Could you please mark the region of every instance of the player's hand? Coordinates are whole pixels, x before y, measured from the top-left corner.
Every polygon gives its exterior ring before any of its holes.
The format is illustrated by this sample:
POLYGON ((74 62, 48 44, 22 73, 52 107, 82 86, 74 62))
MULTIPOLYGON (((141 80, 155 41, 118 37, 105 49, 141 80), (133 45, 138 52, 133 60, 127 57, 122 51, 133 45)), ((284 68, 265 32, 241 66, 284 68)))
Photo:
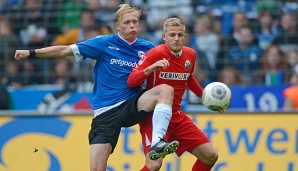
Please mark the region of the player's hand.
POLYGON ((16 60, 21 60, 26 58, 30 55, 29 50, 16 50, 14 57, 16 60))
POLYGON ((166 69, 168 66, 169 68, 169 61, 165 59, 161 60, 160 60, 154 63, 153 66, 154 70, 157 71, 155 70, 166 69))

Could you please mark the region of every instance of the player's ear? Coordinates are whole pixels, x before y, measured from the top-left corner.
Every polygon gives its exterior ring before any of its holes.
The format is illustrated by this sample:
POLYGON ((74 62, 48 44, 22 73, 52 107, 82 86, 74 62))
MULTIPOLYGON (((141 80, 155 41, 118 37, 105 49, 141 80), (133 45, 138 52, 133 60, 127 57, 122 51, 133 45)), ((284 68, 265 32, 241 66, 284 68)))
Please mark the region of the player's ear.
POLYGON ((116 21, 115 26, 117 31, 119 32, 120 31, 118 23, 116 21))
POLYGON ((162 33, 162 38, 165 42, 165 35, 166 34, 162 33))

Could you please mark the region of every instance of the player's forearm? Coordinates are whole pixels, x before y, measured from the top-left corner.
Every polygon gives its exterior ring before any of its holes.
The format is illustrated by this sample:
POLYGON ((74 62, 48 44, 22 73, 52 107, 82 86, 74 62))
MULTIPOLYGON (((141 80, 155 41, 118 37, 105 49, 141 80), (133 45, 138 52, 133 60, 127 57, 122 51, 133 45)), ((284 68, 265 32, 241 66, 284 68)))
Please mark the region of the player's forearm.
POLYGON ((145 70, 144 68, 144 73, 147 77, 148 76, 153 72, 154 72, 154 70, 152 66, 147 67, 145 70))
POLYGON ((73 55, 72 51, 70 46, 52 46, 48 47, 39 49, 35 49, 35 54, 36 52, 35 56, 38 57, 52 58, 53 57, 63 57, 73 55))
POLYGON ((203 89, 193 75, 191 74, 188 81, 188 88, 195 94, 199 97, 201 98, 202 97, 203 89))

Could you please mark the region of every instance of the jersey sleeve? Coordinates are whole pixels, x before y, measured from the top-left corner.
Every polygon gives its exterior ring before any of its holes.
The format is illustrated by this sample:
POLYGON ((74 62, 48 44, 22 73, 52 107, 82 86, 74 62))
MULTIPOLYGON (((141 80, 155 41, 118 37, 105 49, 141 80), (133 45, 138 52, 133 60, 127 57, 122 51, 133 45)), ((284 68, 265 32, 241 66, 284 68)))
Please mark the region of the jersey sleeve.
POLYGON ((147 76, 145 75, 144 70, 135 70, 135 69, 130 73, 127 83, 129 87, 136 87, 142 85, 142 83, 146 80, 147 76))
POLYGON ((193 74, 191 74, 188 80, 188 88, 197 96, 201 98, 202 97, 203 89, 195 78, 193 74))
POLYGON ((108 36, 96 36, 96 37, 86 40, 86 41, 71 45, 76 61, 80 61, 86 58, 97 59, 100 55, 102 51, 105 46, 104 45, 108 40, 108 36))
MULTIPOLYGON (((198 82, 193 74, 194 70, 194 67, 192 67, 191 73, 187 84, 189 89, 195 94, 196 94, 196 96, 200 98, 202 97, 203 89, 198 82)), ((195 57, 193 58, 196 59, 196 54, 195 50, 191 49, 190 52, 191 52, 191 56, 195 57)))
POLYGON ((147 77, 144 72, 144 68, 145 69, 151 65, 156 61, 155 54, 156 54, 155 49, 151 49, 141 58, 138 64, 139 65, 136 65, 130 74, 128 79, 127 83, 129 87, 134 87, 142 85, 144 81, 145 81, 147 77))

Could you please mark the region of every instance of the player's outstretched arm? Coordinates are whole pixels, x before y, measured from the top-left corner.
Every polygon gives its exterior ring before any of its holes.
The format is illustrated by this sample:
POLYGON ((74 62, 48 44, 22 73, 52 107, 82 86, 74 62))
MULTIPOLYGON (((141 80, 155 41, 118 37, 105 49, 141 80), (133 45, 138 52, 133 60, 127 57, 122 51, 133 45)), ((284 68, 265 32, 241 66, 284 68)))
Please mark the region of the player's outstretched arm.
POLYGON ((21 60, 26 58, 30 56, 31 57, 43 57, 47 58, 56 57, 64 57, 68 56, 73 55, 72 50, 70 46, 52 46, 48 47, 39 49, 27 50, 16 50, 14 57, 17 60, 21 60))
POLYGON ((197 97, 202 98, 203 89, 200 85, 196 79, 193 74, 189 74, 191 75, 189 76, 187 85, 190 90, 195 94, 196 94, 197 97))

